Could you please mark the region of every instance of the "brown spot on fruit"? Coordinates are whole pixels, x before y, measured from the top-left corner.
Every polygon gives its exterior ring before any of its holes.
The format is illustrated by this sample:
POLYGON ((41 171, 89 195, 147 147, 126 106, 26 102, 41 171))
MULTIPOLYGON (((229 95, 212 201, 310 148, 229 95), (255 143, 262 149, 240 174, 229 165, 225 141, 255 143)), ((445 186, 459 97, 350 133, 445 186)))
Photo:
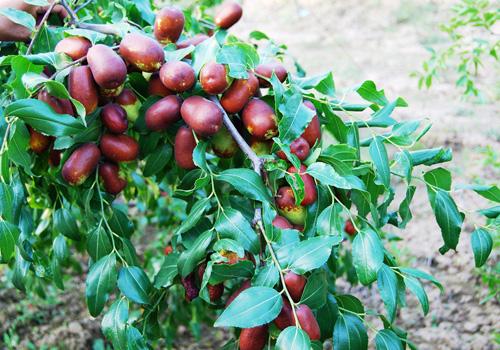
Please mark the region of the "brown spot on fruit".
POLYGON ((260 156, 263 155, 267 155, 271 153, 272 146, 274 142, 271 140, 260 140, 252 136, 250 139, 250 145, 252 149, 256 154, 260 156))
POLYGON ((183 31, 185 20, 183 12, 175 7, 169 6, 163 8, 157 13, 154 24, 154 34, 157 40, 161 43, 165 45, 169 43, 175 43, 178 39, 183 31))
POLYGON ((227 113, 232 114, 240 112, 247 103, 250 98, 255 94, 258 89, 258 80, 252 72, 248 72, 248 79, 240 79, 234 80, 230 87, 225 91, 221 99, 221 104, 227 113))
POLYGON ((167 130, 170 126, 181 118, 180 112, 181 106, 181 98, 175 95, 171 95, 161 99, 150 106, 146 112, 145 117, 145 121, 147 128, 153 131, 163 131, 167 130))
POLYGON ((190 65, 185 62, 179 61, 173 61, 165 63, 161 68, 159 74, 162 84, 168 89, 175 92, 184 92, 192 88, 196 82, 195 73, 193 69, 190 65))
POLYGON ((125 188, 127 184, 126 180, 120 177, 119 172, 119 166, 116 164, 108 162, 103 162, 99 167, 99 176, 103 182, 105 191, 113 195, 117 195, 119 193, 125 188))
POLYGON ((93 173, 97 166, 101 155, 99 148, 94 143, 87 143, 75 149, 63 166, 62 171, 62 178, 71 185, 80 185, 93 173))
POLYGON ((243 12, 241 5, 240 5, 234 1, 225 1, 220 7, 217 11, 215 16, 214 21, 217 26, 223 29, 227 29, 229 28, 239 21, 242 16, 243 12))
POLYGON ((97 107, 99 98, 96 84, 89 67, 87 66, 80 66, 78 67, 73 67, 70 72, 68 79, 68 90, 72 98, 78 100, 85 108, 87 114, 92 113, 97 107))
POLYGON ((109 47, 101 44, 97 44, 89 49, 87 55, 87 61, 95 81, 102 88, 108 90, 112 90, 121 86, 125 81, 127 73, 127 68, 125 63, 121 57, 109 47))
POLYGON ((180 112, 183 120, 194 130, 196 134, 204 137, 216 134, 221 128, 223 119, 222 112, 214 102, 200 96, 191 96, 185 100, 182 104, 180 112))
POLYGON ((127 135, 123 134, 117 135, 106 133, 101 137, 100 146, 103 155, 110 160, 117 163, 121 162, 125 162, 134 161, 137 157, 139 153, 139 146, 135 139, 127 135))
POLYGON ((193 152, 196 146, 196 141, 192 132, 192 129, 186 126, 181 126, 178 130, 175 138, 174 151, 174 155, 177 165, 181 168, 188 170, 196 168, 193 159, 193 152))
POLYGON ((248 103, 243 110, 242 115, 242 121, 249 133, 257 139, 268 140, 272 138, 278 134, 278 130, 276 120, 276 116, 273 108, 269 106, 266 102, 257 98, 253 98, 248 103))
POLYGON ((87 55, 88 51, 92 45, 90 41, 83 37, 75 36, 71 36, 73 37, 68 37, 63 39, 56 44, 55 48, 55 52, 65 53, 67 55, 73 60, 77 60, 87 55))
POLYGON ((145 35, 137 33, 130 33, 124 36, 120 44, 119 53, 125 60, 143 72, 154 72, 159 70, 165 60, 165 55, 160 43, 145 35))
POLYGON ((107 128, 109 132, 117 134, 123 133, 127 130, 128 126, 128 122, 126 113, 124 109, 118 104, 110 103, 103 107, 101 111, 101 118, 103 125, 107 128))

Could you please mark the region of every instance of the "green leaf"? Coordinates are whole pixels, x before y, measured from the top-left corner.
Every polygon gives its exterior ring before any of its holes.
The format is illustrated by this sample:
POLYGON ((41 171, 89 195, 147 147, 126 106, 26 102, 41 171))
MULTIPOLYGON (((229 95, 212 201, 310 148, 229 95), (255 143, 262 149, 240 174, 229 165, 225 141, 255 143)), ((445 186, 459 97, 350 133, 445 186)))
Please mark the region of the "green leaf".
POLYGON ((198 264, 205 258, 206 254, 206 250, 210 244, 212 239, 212 231, 207 231, 197 237, 197 238, 190 248, 184 251, 180 256, 178 262, 178 268, 180 273, 183 278, 193 271, 198 264))
POLYGON ((28 13, 23 11, 12 8, 7 8, 3 7, 5 8, 0 8, 0 15, 7 17, 11 21, 15 23, 23 26, 27 28, 32 32, 35 28, 36 22, 34 17, 28 13))
POLYGON ((195 50, 195 46, 191 45, 185 48, 176 50, 176 45, 174 44, 171 45, 173 49, 170 49, 170 44, 164 48, 165 58, 166 62, 176 61, 180 61, 190 54, 195 50))
POLYGON ((416 186, 409 186, 406 191, 406 194, 404 199, 401 203, 398 210, 399 214, 401 218, 401 222, 398 227, 401 228, 405 228, 407 224, 412 218, 412 214, 410 208, 410 204, 414 195, 416 188, 416 186))
POLYGON ((222 64, 226 64, 229 69, 228 75, 233 78, 240 79, 244 79, 248 78, 247 70, 253 70, 259 63, 260 58, 254 46, 241 42, 231 42, 233 43, 226 44, 219 50, 216 56, 216 62, 222 64))
POLYGON ((178 274, 178 267, 179 253, 172 253, 165 257, 159 271, 155 277, 154 282, 154 287, 158 289, 172 285, 174 279, 178 274))
POLYGON ((477 193, 483 197, 497 203, 500 203, 500 190, 497 186, 493 185, 489 186, 485 185, 466 185, 464 186, 457 186, 457 188, 462 189, 467 189, 475 191, 477 193))
POLYGON ((17 242, 20 232, 19 228, 10 223, 6 221, 0 221, 0 251, 3 262, 7 262, 11 257, 13 255, 15 246, 17 242))
POLYGON ((290 144, 300 136, 303 132, 314 116, 315 112, 304 105, 302 95, 298 90, 289 90, 284 94, 285 101, 279 108, 282 117, 278 124, 279 138, 284 144, 290 144))
POLYGON ((280 312, 283 304, 281 294, 272 288, 264 287, 252 287, 239 294, 236 298, 223 312, 216 321, 214 327, 227 327, 250 328, 259 326, 270 322, 276 318, 280 312))
POLYGON ((338 142, 342 143, 346 143, 347 141, 348 128, 340 117, 333 112, 331 105, 323 104, 320 108, 325 116, 326 122, 325 126, 328 131, 333 135, 338 142))
POLYGON ((405 267, 400 267, 398 268, 401 272, 414 277, 427 280, 434 284, 435 286, 439 288, 441 292, 444 292, 444 289, 442 285, 436 278, 429 274, 421 270, 405 267))
POLYGON ((109 293, 114 289, 117 277, 116 268, 116 257, 113 253, 102 258, 91 266, 86 281, 86 299, 89 311, 92 316, 97 317, 101 312, 105 304, 109 297, 109 293))
POLYGON ((478 228, 472 233, 471 238, 471 246, 474 254, 475 266, 480 267, 485 264, 492 250, 493 246, 493 240, 489 232, 482 228, 478 228))
POLYGON ((331 294, 327 294, 326 302, 317 312, 317 319, 322 321, 319 322, 320 330, 320 334, 329 336, 331 334, 339 314, 339 309, 335 297, 331 294))
POLYGON ((433 208, 436 220, 441 230, 442 236, 446 247, 455 250, 458 244, 461 228, 463 221, 463 214, 459 212, 455 203, 449 193, 442 190, 438 190, 435 199, 434 208, 433 208))
POLYGON ((96 261, 109 254, 112 252, 113 248, 109 235, 103 227, 100 226, 90 231, 87 241, 87 250, 90 256, 96 261))
POLYGON ((240 261, 234 264, 214 264, 212 267, 212 271, 210 276, 209 283, 214 285, 218 284, 230 279, 239 278, 250 278, 253 276, 255 268, 253 262, 247 260, 243 261, 240 261))
POLYGON ((192 66, 197 76, 202 67, 207 63, 213 60, 213 57, 217 56, 217 52, 219 51, 220 47, 215 35, 196 46, 192 55, 193 59, 192 66))
POLYGON ((386 149, 381 137, 379 136, 373 138, 373 140, 370 145, 369 150, 370 155, 374 163, 376 170, 376 179, 375 183, 382 185, 387 189, 390 187, 390 170, 388 157, 386 149))
POLYGON ((301 297, 300 303, 308 305, 312 309, 319 309, 326 303, 328 290, 328 284, 327 279, 326 272, 322 270, 316 270, 312 275, 308 277, 306 286, 301 297))
POLYGON ((169 143, 165 143, 159 147, 152 153, 147 157, 145 165, 143 171, 143 176, 148 177, 157 174, 164 169, 167 164, 172 156, 172 147, 169 143))
POLYGON ((59 208, 54 212, 54 216, 53 220, 54 224, 54 230, 73 240, 80 240, 81 236, 75 219, 72 213, 68 209, 64 208, 59 208))
POLYGON ((236 168, 234 169, 228 169, 217 175, 217 179, 228 183, 241 193, 251 199, 261 201, 263 202, 272 200, 268 190, 264 184, 262 178, 253 170, 241 168, 236 168))
POLYGON ((384 303, 385 307, 387 311, 388 319, 392 322, 395 318, 397 306, 397 277, 395 272, 388 266, 384 264, 378 271, 377 278, 377 285, 379 290, 380 296, 384 303))
POLYGON ((127 266, 120 269, 118 277, 118 287, 123 294, 128 298, 133 301, 140 304, 150 304, 149 293, 151 289, 151 283, 148 277, 142 269, 136 266, 127 266))
POLYGON ((96 31, 78 28, 72 28, 70 29, 65 29, 64 33, 70 36, 78 36, 87 38, 94 45, 99 42, 105 40, 106 36, 106 35, 96 31))
POLYGON ((175 233, 179 235, 187 231, 196 225, 196 224, 201 218, 206 210, 210 208, 210 198, 205 198, 195 203, 191 209, 190 213, 177 230, 175 233))
POLYGON ((41 101, 34 99, 22 99, 12 102, 5 110, 5 114, 8 116, 17 116, 38 131, 51 136, 70 136, 81 132, 85 129, 84 125, 72 116, 65 114, 58 114, 47 104, 41 101))
POLYGON ((41 6, 45 6, 49 5, 49 2, 46 0, 24 0, 24 3, 31 4, 29 5, 41 6))
POLYGON ((428 313, 429 309, 429 304, 427 295, 421 283, 416 278, 409 276, 405 276, 404 280, 405 284, 412 293, 416 296, 420 303, 424 314, 425 315, 428 313))
POLYGON ((413 165, 415 166, 423 164, 428 166, 445 162, 451 161, 452 157, 452 153, 451 149, 447 148, 448 149, 440 148, 436 148, 434 149, 429 149, 410 152, 410 156, 412 160, 413 165))
POLYGON ((126 237, 127 238, 131 236, 134 231, 134 225, 129 219, 126 213, 115 207, 112 208, 113 213, 111 217, 108 221, 108 223, 112 231, 122 237, 126 237))
POLYGON ((333 245, 338 245, 342 240, 342 236, 321 236, 319 237, 314 237, 304 241, 297 243, 289 253, 290 254, 289 261, 289 266, 291 270, 298 274, 303 274, 308 271, 321 267, 327 261, 330 256, 333 245))
POLYGON ((478 213, 487 217, 488 218, 494 219, 498 217, 500 214, 500 204, 499 206, 495 206, 490 208, 483 209, 478 211, 478 213))
POLYGON ((348 313, 340 314, 335 324, 333 332, 333 348, 340 350, 349 349, 364 350, 368 348, 368 338, 365 326, 361 320, 355 315, 348 313))
POLYGON ((290 326, 283 330, 279 335, 277 339, 276 346, 276 350, 310 350, 311 344, 309 337, 303 330, 298 328, 294 326, 290 326))
POLYGON ((108 340, 109 339, 112 343, 115 350, 128 350, 127 343, 127 323, 129 315, 129 305, 127 299, 121 298, 114 302, 104 316, 101 323, 102 331, 108 340))
POLYGON ((382 243, 377 233, 369 228, 363 228, 354 238, 352 246, 353 263, 360 281, 363 285, 367 285, 376 280, 378 271, 383 266, 384 255, 382 243))
POLYGON ((333 186, 338 188, 347 189, 358 189, 362 191, 366 190, 361 180, 355 176, 347 176, 343 177, 336 172, 333 167, 325 163, 317 162, 312 164, 308 167, 306 172, 313 177, 323 184, 333 186))
POLYGON ((275 264, 268 264, 263 267, 259 269, 255 275, 252 280, 252 285, 255 286, 274 287, 278 282, 280 278, 278 269, 275 264))
POLYGON ((402 343, 398 335, 391 330, 387 329, 383 329, 385 330, 381 330, 377 333, 375 338, 376 350, 403 350, 404 348, 402 343))
POLYGON ((206 152, 207 146, 210 144, 206 141, 202 140, 197 143, 197 144, 193 152, 193 160, 194 164, 204 171, 208 173, 209 172, 208 165, 206 159, 206 152))
POLYGON ((333 203, 323 210, 319 216, 317 222, 317 234, 321 236, 342 235, 344 222, 343 218, 340 216, 343 210, 340 204, 333 204, 333 203))
POLYGON ((28 130, 25 125, 21 122, 17 122, 15 125, 15 130, 8 142, 8 148, 7 153, 10 160, 16 164, 22 167, 26 172, 31 173, 31 158, 28 152, 28 148, 30 136, 28 130))
POLYGON ((59 262, 63 262, 67 259, 69 254, 66 241, 64 237, 65 236, 59 235, 54 239, 52 246, 54 256, 57 260, 59 262))
POLYGON ((253 229, 250 224, 240 212, 231 208, 224 208, 215 224, 215 228, 222 238, 229 238, 238 242, 246 250, 256 254, 258 253, 260 248, 258 236, 253 229))

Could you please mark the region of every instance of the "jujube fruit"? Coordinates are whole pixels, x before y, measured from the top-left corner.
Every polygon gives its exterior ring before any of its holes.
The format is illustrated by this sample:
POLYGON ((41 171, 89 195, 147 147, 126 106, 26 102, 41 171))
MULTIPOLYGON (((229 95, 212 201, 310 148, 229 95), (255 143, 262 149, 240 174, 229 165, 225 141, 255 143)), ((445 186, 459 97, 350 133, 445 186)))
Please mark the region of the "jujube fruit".
POLYGON ((171 254, 173 251, 173 247, 171 245, 167 245, 164 249, 164 254, 167 255, 171 254))
POLYGON ((111 90, 119 88, 125 81, 127 73, 127 68, 125 63, 121 57, 109 47, 101 44, 97 44, 89 49, 87 55, 87 61, 95 81, 102 89, 111 90))
POLYGON ((139 69, 140 71, 149 72, 153 72, 158 71, 165 60, 165 54, 160 44, 151 38, 145 35, 137 33, 130 33, 124 36, 120 44, 119 51, 120 55, 128 62, 139 69))
POLYGON ((278 129, 274 109, 265 102, 257 98, 253 98, 244 108, 242 114, 242 121, 248 132, 255 137, 262 140, 269 140, 278 134, 278 129))
MULTIPOLYGON (((220 283, 213 285, 209 283, 207 283, 207 289, 209 296, 209 298, 211 302, 215 302, 220 299, 223 294, 224 290, 224 284, 220 283)), ((199 265, 198 270, 198 276, 200 283, 202 282, 204 273, 206 269, 206 263, 203 263, 199 265)))
POLYGON ((251 287, 251 281, 249 280, 245 280, 240 287, 227 299, 225 306, 227 308, 243 291, 251 287))
POLYGON ((121 177, 120 178, 119 171, 119 166, 116 164, 108 162, 103 162, 99 167, 99 175, 103 183, 105 191, 111 194, 116 195, 122 191, 127 185, 127 181, 121 177))
POLYGON ((180 112, 183 120, 194 130, 197 135, 204 136, 209 136, 213 135, 219 131, 222 125, 223 117, 222 112, 218 106, 213 102, 200 96, 191 96, 185 100, 182 104, 180 112))
MULTIPOLYGON (((306 332, 311 340, 319 340, 321 335, 319 326, 317 321, 312 311, 307 304, 300 304, 296 310, 296 315, 302 330, 306 332)), ((295 326, 295 320, 293 317, 292 321, 295 326)))
POLYGON ((250 146, 255 153, 260 156, 263 155, 270 154, 272 149, 273 143, 275 143, 271 140, 260 140, 252 136, 250 140, 250 146))
POLYGON ((295 302, 299 302, 301 299, 307 280, 304 276, 296 274, 290 270, 284 277, 286 287, 290 294, 290 295, 295 302))
POLYGON ((267 343, 269 334, 267 325, 263 325, 252 328, 245 328, 241 330, 239 340, 239 346, 240 350, 260 350, 264 349, 264 348, 267 343))
POLYGON ((196 166, 193 160, 193 152, 196 146, 196 141, 192 132, 191 128, 185 126, 181 126, 178 130, 175 138, 174 149, 174 155, 177 165, 181 168, 189 170, 190 169, 194 169, 196 166))
MULTIPOLYGON (((298 173, 302 180, 304 185, 304 197, 301 203, 301 205, 305 206, 309 205, 313 203, 317 200, 317 193, 316 184, 313 177, 306 173, 307 168, 302 164, 298 173)), ((293 174, 297 173, 297 169, 293 166, 288 168, 288 172, 293 174)))
POLYGON ((101 137, 100 144, 100 148, 103 155, 110 160, 117 163, 122 162, 127 162, 132 161, 136 159, 139 153, 139 146, 135 139, 127 135, 121 134, 117 135, 106 133, 101 137))
POLYGON ((51 106, 54 111, 59 114, 66 114, 74 116, 74 112, 72 104, 70 100, 58 98, 49 94, 46 89, 44 89, 39 92, 37 96, 38 100, 42 101, 46 103, 51 106))
MULTIPOLYGON (((309 124, 306 128, 301 136, 303 138, 308 142, 311 148, 313 147, 315 143, 321 139, 321 127, 319 119, 316 113, 309 124)), ((316 108, 314 106, 311 102, 306 100, 303 104, 308 108, 316 112, 316 108)))
POLYGON ((306 211, 304 207, 300 205, 295 205, 295 199, 293 191, 290 186, 285 186, 280 188, 279 189, 276 198, 276 203, 280 214, 290 221, 293 224, 300 225, 304 225, 306 215, 306 211))
POLYGON ((30 134, 29 145, 31 150, 35 153, 40 154, 46 151, 49 147, 52 140, 52 138, 41 133, 28 126, 29 134, 30 134))
POLYGON ((228 78, 226 66, 222 64, 219 64, 214 62, 210 62, 205 64, 200 71, 200 75, 199 79, 203 90, 208 94, 217 95, 222 93, 228 88, 230 81, 228 78))
POLYGON ((110 99, 114 98, 120 95, 124 89, 126 83, 122 83, 122 84, 115 88, 110 89, 106 89, 101 87, 99 87, 99 91, 100 97, 103 101, 108 102, 110 101, 110 99))
POLYGON ((77 67, 73 67, 70 72, 68 79, 68 90, 72 98, 73 98, 80 102, 85 108, 86 114, 92 113, 97 107, 99 98, 96 84, 89 67, 87 66, 81 66, 77 67))
POLYGON ((238 145, 229 132, 223 125, 218 132, 210 139, 213 152, 218 156, 222 158, 229 158, 233 156, 238 150, 238 145))
POLYGON ((53 148, 51 148, 49 154, 48 162, 51 167, 58 167, 60 164, 62 152, 61 150, 57 150, 53 148))
POLYGON ((125 132, 128 127, 128 122, 126 113, 124 109, 118 104, 110 103, 103 107, 101 111, 101 119, 104 126, 112 133, 120 134, 125 132))
POLYGON ((220 102, 224 109, 227 113, 232 114, 240 112, 247 103, 250 98, 255 94, 257 90, 259 85, 258 80, 252 72, 248 72, 248 79, 240 79, 234 80, 230 87, 225 91, 222 97, 220 102))
POLYGON ((292 320, 293 317, 292 308, 288 299, 283 296, 282 295, 283 304, 282 308, 279 314, 274 321, 275 325, 281 330, 293 325, 292 320))
POLYGON ((273 226, 282 229, 292 229, 293 227, 293 225, 285 218, 279 215, 276 215, 272 222, 273 226))
POLYGON ((146 112, 145 117, 145 121, 147 128, 153 131, 163 131, 167 130, 170 126, 181 118, 180 112, 181 106, 181 98, 175 95, 171 95, 161 99, 150 106, 146 112))
MULTIPOLYGON (((176 43, 178 49, 183 49, 188 47, 192 45, 195 46, 199 45, 201 43, 206 40, 210 38, 208 35, 204 34, 197 34, 193 36, 184 40, 180 41, 176 43)), ((187 58, 190 58, 190 55, 188 55, 187 58)))
POLYGON ((191 273, 185 277, 181 277, 181 282, 185 290, 185 297, 186 301, 190 302, 196 298, 199 294, 199 289, 197 285, 196 284, 194 272, 191 273))
POLYGON ((195 73, 193 69, 190 65, 185 62, 179 61, 172 61, 164 64, 161 68, 159 74, 161 81, 165 87, 172 91, 177 92, 182 92, 186 91, 190 89, 194 86, 196 80, 195 73))
POLYGON ((131 89, 125 88, 121 93, 114 101, 121 106, 125 110, 128 120, 132 122, 136 121, 139 115, 139 111, 141 106, 141 104, 136 95, 131 89))
MULTIPOLYGON (((296 156, 300 161, 304 161, 308 157, 310 152, 310 148, 309 144, 304 138, 300 137, 299 137, 290 144, 290 152, 296 156)), ((281 150, 276 153, 281 159, 287 160, 286 154, 282 151, 281 150)))
POLYGON ((239 21, 242 16, 243 12, 241 5, 233 1, 227 1, 222 4, 220 8, 218 9, 214 18, 214 21, 217 26, 223 29, 227 29, 229 28, 239 21))
POLYGON ((92 46, 91 42, 87 39, 83 37, 77 36, 68 37, 63 39, 56 44, 54 51, 64 53, 69 56, 73 60, 77 60, 87 55, 88 50, 92 46))
POLYGON ((353 222, 349 219, 345 221, 344 230, 348 235, 354 236, 357 232, 356 228, 354 226, 353 222))
POLYGON ((156 38, 159 42, 163 44, 174 43, 178 40, 183 30, 185 21, 184 15, 182 11, 175 7, 164 7, 157 13, 154 24, 154 34, 156 38))
POLYGON ((174 94, 174 92, 166 88, 161 81, 159 74, 153 74, 150 78, 149 82, 148 83, 148 94, 150 95, 154 95, 163 97, 168 96, 174 94))
POLYGON ((81 185, 95 170, 101 157, 101 153, 98 147, 92 143, 87 143, 75 149, 64 164, 61 172, 63 179, 71 185, 81 185))
MULTIPOLYGON (((271 79, 273 73, 276 75, 280 82, 285 82, 287 75, 287 71, 285 67, 281 63, 277 62, 270 62, 268 63, 264 63, 260 64, 256 67, 255 72, 258 76, 261 76, 268 78, 266 79, 271 79)), ((264 88, 270 87, 271 84, 266 80, 260 77, 258 77, 260 86, 264 88)))

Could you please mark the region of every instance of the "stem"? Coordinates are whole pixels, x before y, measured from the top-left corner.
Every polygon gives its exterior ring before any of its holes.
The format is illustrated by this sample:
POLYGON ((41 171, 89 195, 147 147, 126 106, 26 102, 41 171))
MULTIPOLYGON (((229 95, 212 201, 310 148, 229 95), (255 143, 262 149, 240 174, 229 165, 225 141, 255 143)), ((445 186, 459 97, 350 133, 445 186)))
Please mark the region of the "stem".
POLYGON ((93 0, 88 0, 86 1, 82 4, 75 8, 74 12, 77 13, 91 3, 92 3, 93 0))
POLYGON ((91 30, 111 35, 120 36, 121 32, 111 25, 105 24, 97 24, 80 22, 76 13, 72 8, 68 5, 67 0, 61 0, 61 4, 66 10, 71 18, 69 23, 83 29, 91 30))
POLYGON ((26 56, 30 54, 33 48, 35 42, 39 34, 41 29, 45 24, 52 11, 55 6, 59 1, 55 0, 50 4, 50 6, 49 7, 42 18, 42 19, 39 25, 36 29, 33 37, 26 52, 26 56))

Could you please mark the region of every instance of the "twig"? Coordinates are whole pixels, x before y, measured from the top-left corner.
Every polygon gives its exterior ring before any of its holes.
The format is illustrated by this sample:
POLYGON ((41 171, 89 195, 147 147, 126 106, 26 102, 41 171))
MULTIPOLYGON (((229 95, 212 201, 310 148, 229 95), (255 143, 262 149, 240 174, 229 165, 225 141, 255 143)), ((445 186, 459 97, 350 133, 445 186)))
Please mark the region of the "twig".
POLYGON ((104 24, 99 24, 80 22, 76 13, 72 8, 68 5, 67 0, 61 0, 61 5, 65 8, 68 13, 70 17, 70 24, 74 25, 79 28, 91 30, 111 35, 120 36, 121 32, 112 25, 104 24))
POLYGON ((75 8, 74 12, 77 13, 91 3, 92 3, 93 0, 88 0, 86 1, 82 4, 75 8))
POLYGON ((26 52, 26 56, 30 54, 33 48, 35 42, 39 34, 41 29, 45 24, 53 9, 58 2, 57 0, 54 0, 50 5, 49 7, 42 18, 42 19, 39 25, 36 29, 33 37, 26 52))

